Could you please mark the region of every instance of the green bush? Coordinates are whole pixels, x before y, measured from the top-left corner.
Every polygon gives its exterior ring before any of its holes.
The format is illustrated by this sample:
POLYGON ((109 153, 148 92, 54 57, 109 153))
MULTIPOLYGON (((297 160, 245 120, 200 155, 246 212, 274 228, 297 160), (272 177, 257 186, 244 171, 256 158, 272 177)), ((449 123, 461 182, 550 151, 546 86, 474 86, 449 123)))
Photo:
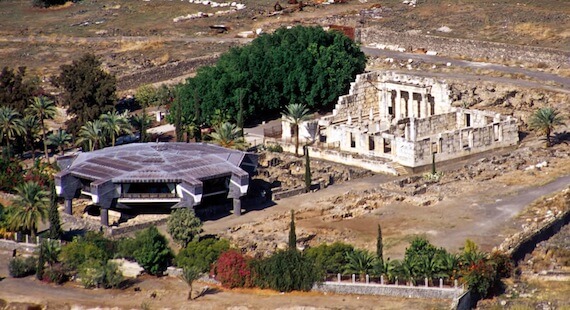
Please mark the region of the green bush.
POLYGON ((73 241, 63 246, 61 252, 61 258, 63 263, 69 268, 73 270, 77 270, 80 265, 89 260, 102 262, 108 260, 112 254, 97 246, 97 244, 88 241, 82 237, 76 237, 73 241))
POLYGON ((58 284, 61 284, 65 282, 69 279, 69 272, 65 267, 64 265, 60 264, 56 264, 44 270, 42 276, 42 280, 46 282, 58 284))
POLYGON ((108 261, 105 263, 98 261, 86 261, 79 269, 79 276, 85 288, 101 288, 99 287, 108 288, 118 288, 125 279, 119 270, 117 264, 108 261))
POLYGON ((287 250, 285 251, 279 251, 267 258, 253 264, 254 283, 263 288, 270 288, 278 291, 287 292, 295 290, 309 291, 313 286, 321 277, 322 273, 316 266, 313 260, 294 250, 287 250))
POLYGON ((19 278, 24 277, 35 274, 36 271, 37 261, 35 257, 31 257, 23 258, 18 257, 11 259, 8 265, 9 275, 15 278, 19 278))
POLYGON ((156 227, 152 226, 136 234, 135 239, 127 239, 122 241, 122 252, 126 249, 133 249, 132 256, 144 269, 148 273, 152 275, 158 275, 165 271, 172 257, 172 253, 164 236, 159 233, 156 227))
POLYGON ((336 242, 330 245, 326 244, 322 244, 316 247, 310 248, 306 250, 306 256, 314 260, 317 267, 327 273, 342 273, 345 265, 348 263, 347 254, 354 252, 354 248, 352 245, 336 242))
POLYGON ((172 213, 168 219, 167 226, 168 233, 170 234, 174 241, 184 247, 190 242, 194 240, 202 231, 202 223, 199 218, 195 216, 194 210, 190 208, 181 208, 172 212, 172 213))
POLYGON ((200 272, 206 272, 210 271, 212 264, 217 260, 221 253, 229 249, 229 241, 223 239, 219 240, 214 238, 207 238, 199 241, 194 241, 190 243, 178 253, 175 260, 175 264, 179 267, 188 269, 193 267, 197 268, 200 272))

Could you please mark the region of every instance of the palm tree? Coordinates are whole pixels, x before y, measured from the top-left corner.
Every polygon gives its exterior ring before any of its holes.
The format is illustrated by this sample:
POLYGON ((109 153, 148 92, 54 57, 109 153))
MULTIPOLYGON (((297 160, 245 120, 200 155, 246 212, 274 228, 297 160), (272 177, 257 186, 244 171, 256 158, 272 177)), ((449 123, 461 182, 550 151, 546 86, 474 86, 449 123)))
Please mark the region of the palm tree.
POLYGON ((441 253, 436 254, 436 258, 438 269, 439 267, 439 272, 435 277, 444 278, 456 278, 456 274, 458 273, 459 269, 459 256, 456 254, 444 252, 439 252, 441 253))
POLYGON ((46 134, 46 130, 44 121, 47 119, 53 119, 57 114, 57 110, 55 105, 53 101, 44 96, 40 96, 38 97, 34 97, 32 103, 26 110, 27 113, 34 114, 38 116, 42 131, 42 137, 43 141, 45 158, 49 163, 49 156, 47 146, 46 134))
POLYGON ((346 253, 346 258, 347 262, 344 268, 345 273, 352 274, 358 274, 361 282, 365 280, 365 275, 373 272, 375 264, 375 257, 370 252, 363 250, 354 250, 356 251, 346 253))
POLYGON ((32 158, 35 162, 35 142, 37 141, 39 134, 39 121, 35 115, 26 115, 22 121, 25 129, 26 143, 30 148, 32 158))
POLYGON ((61 155, 64 155, 64 151, 66 146, 70 145, 73 137, 64 130, 60 129, 56 132, 52 133, 48 136, 48 144, 52 145, 59 149, 61 153, 61 155))
POLYGON ((564 125, 563 118, 555 108, 549 107, 545 107, 537 110, 531 117, 529 121, 529 128, 537 131, 545 135, 546 142, 546 146, 548 147, 552 146, 551 139, 551 134, 556 126, 564 125))
POLYGON ((182 130, 185 133, 186 137, 186 142, 189 143, 191 138, 193 137, 195 132, 198 128, 198 126, 194 117, 189 118, 191 117, 182 116, 181 120, 181 124, 182 130))
POLYGON ((192 292, 193 282, 199 278, 201 273, 199 269, 195 267, 191 267, 189 268, 183 268, 183 273, 182 271, 181 279, 188 284, 189 288, 189 292, 188 295, 187 300, 192 300, 192 292))
POLYGON ((246 143, 244 139, 240 135, 240 131, 235 124, 232 124, 228 122, 224 122, 219 126, 215 128, 215 132, 211 133, 210 135, 212 142, 223 147, 230 148, 238 149, 242 150, 246 148, 246 143))
POLYGON ((89 121, 84 125, 80 129, 78 134, 79 138, 77 140, 77 144, 87 143, 89 147, 89 152, 98 149, 102 145, 104 141, 103 130, 103 124, 99 119, 94 121, 89 121))
POLYGON ((131 125, 134 129, 139 131, 140 137, 140 142, 146 142, 146 128, 150 127, 152 121, 150 117, 145 113, 140 113, 142 114, 137 114, 130 117, 129 121, 131 125))
POLYGON ((306 120, 310 119, 309 111, 304 104, 289 104, 286 109, 282 114, 284 120, 290 123, 294 132, 295 136, 295 155, 299 156, 298 152, 299 142, 299 125, 306 120))
POLYGON ((49 193, 46 191, 36 182, 31 181, 21 184, 15 188, 17 196, 12 203, 10 217, 8 224, 11 229, 29 231, 34 239, 36 235, 39 222, 45 220, 48 215, 49 193))
POLYGON ((122 134, 132 134, 132 128, 128 120, 124 114, 120 114, 115 111, 109 112, 100 116, 100 119, 103 125, 103 129, 105 133, 111 137, 111 145, 115 147, 116 137, 122 134))
POLYGON ((0 131, 2 140, 5 140, 7 153, 9 156, 10 152, 10 140, 13 140, 16 136, 24 134, 25 130, 24 125, 19 113, 13 109, 9 107, 4 106, 0 108, 0 131))

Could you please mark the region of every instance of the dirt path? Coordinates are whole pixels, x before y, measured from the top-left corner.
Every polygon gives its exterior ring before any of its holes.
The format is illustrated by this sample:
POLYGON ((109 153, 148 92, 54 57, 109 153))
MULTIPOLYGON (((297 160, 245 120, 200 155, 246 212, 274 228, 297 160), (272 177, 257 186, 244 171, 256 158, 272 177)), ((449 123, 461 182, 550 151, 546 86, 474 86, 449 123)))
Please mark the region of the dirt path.
POLYGON ((259 221, 263 219, 280 213, 289 212, 289 210, 301 209, 313 206, 319 202, 345 193, 351 190, 361 191, 377 187, 379 184, 393 180, 397 178, 396 176, 382 175, 373 175, 375 176, 365 178, 352 180, 342 184, 330 186, 315 193, 309 193, 282 199, 275 202, 276 204, 272 206, 267 206, 258 210, 247 210, 246 206, 246 213, 239 217, 226 217, 216 220, 206 221, 203 226, 205 234, 216 234, 225 231, 234 226, 259 221))

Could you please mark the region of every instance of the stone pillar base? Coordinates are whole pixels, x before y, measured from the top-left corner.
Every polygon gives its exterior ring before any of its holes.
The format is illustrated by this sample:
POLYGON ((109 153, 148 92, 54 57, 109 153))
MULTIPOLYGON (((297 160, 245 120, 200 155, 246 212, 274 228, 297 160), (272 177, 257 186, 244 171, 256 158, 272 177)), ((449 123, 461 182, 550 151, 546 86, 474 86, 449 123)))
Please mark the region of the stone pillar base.
POLYGON ((101 208, 100 210, 101 216, 100 214, 101 220, 101 225, 105 226, 109 226, 108 211, 109 210, 105 208, 101 208))
POLYGON ((65 206, 64 212, 67 214, 71 215, 72 213, 72 199, 65 199, 64 208, 65 206))
POLYGON ((241 216, 241 199, 239 198, 234 198, 233 201, 233 207, 234 215, 237 216, 241 216))

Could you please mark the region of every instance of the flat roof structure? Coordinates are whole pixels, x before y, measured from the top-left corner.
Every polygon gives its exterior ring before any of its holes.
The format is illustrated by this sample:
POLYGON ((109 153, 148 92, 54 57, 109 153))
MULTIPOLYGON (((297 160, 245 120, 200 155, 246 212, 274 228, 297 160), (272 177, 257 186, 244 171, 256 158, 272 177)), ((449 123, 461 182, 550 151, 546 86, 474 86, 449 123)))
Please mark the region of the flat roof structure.
POLYGON ((201 203, 203 197, 223 194, 230 198, 238 199, 247 193, 250 175, 256 170, 258 157, 254 154, 225 148, 205 143, 137 143, 105 148, 100 150, 59 157, 58 163, 62 170, 55 177, 57 195, 66 198, 66 212, 71 213, 71 200, 81 194, 91 196, 93 203, 101 207, 103 224, 107 225, 109 220, 103 218, 108 209, 120 205, 143 203, 172 203, 172 208, 185 207, 193 207, 201 203))

